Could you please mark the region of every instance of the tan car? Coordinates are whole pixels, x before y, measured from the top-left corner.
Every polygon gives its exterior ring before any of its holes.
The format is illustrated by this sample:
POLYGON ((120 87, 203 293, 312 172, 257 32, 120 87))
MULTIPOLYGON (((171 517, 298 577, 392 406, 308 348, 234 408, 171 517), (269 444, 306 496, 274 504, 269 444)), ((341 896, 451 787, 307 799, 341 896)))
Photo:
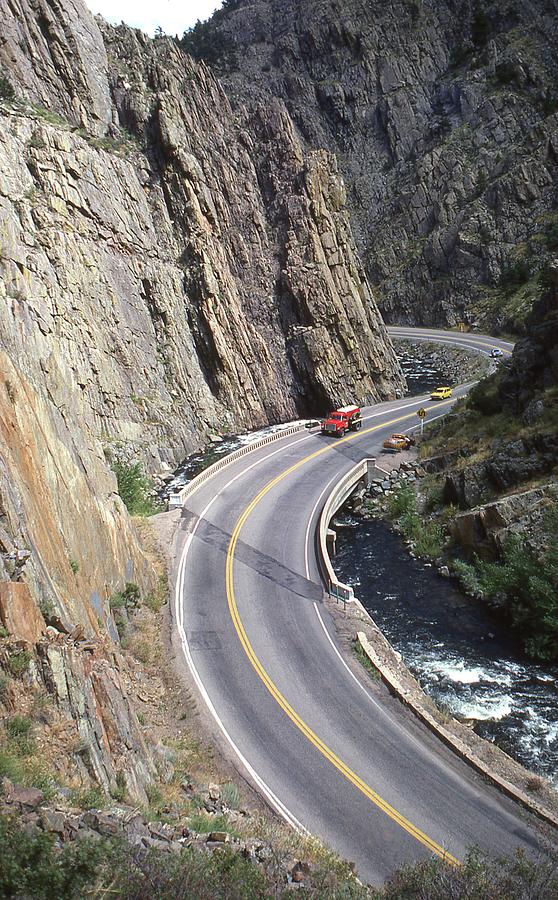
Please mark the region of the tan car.
POLYGON ((410 447, 415 445, 415 438, 409 435, 395 433, 383 442, 383 446, 384 450, 392 452, 398 452, 409 449, 410 447))

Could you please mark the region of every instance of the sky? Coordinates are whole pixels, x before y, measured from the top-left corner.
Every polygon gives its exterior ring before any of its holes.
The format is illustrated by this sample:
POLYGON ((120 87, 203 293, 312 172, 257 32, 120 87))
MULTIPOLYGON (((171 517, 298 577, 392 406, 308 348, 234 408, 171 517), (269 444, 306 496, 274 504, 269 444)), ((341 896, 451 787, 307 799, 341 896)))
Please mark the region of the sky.
POLYGON ((157 26, 161 27, 166 34, 182 36, 184 31, 199 19, 203 20, 208 18, 215 10, 221 6, 221 0, 159 0, 158 4, 146 0, 85 0, 92 12, 101 14, 107 21, 117 24, 123 21, 127 24, 141 29, 151 35, 157 26))

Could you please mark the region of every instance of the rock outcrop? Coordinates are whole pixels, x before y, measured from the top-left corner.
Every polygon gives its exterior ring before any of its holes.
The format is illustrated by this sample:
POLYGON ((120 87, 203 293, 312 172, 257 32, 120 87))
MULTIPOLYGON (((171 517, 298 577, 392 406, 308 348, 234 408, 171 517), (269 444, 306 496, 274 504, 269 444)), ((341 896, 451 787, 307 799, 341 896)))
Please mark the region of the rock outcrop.
POLYGON ((0 580, 28 584, 33 598, 69 628, 81 623, 90 634, 111 625, 107 599, 128 580, 147 593, 153 578, 118 494, 109 462, 115 453, 140 462, 152 473, 166 472, 215 432, 242 429, 324 411, 330 403, 388 398, 404 386, 399 367, 355 249, 347 216, 345 190, 334 156, 326 151, 307 152, 281 99, 234 112, 215 74, 168 39, 150 40, 134 29, 107 27, 76 0, 0 2, 4 30, 0 42, 0 310, 1 552, 0 580))
POLYGON ((538 289, 534 274, 547 249, 554 240, 558 149, 556 81, 558 36, 555 5, 544 0, 498 3, 404 0, 388 4, 369 0, 304 0, 236 0, 185 37, 184 45, 208 60, 222 76, 227 92, 241 104, 270 95, 283 98, 307 146, 336 151, 347 186, 351 218, 359 250, 384 315, 396 323, 449 324, 477 319, 493 327, 519 327, 538 289))

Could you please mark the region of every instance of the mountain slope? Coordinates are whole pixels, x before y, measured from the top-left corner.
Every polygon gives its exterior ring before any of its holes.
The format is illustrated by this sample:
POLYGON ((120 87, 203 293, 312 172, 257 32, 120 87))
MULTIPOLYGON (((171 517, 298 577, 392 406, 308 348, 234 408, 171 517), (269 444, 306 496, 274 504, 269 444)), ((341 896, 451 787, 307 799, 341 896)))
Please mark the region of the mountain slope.
POLYGON ((357 244, 383 313, 391 322, 444 325, 478 319, 486 327, 521 328, 534 296, 540 293, 535 275, 545 262, 556 226, 558 125, 556 3, 544 1, 495 3, 403 0, 388 4, 355 0, 342 4, 334 0, 233 0, 208 23, 185 35, 184 46, 208 60, 222 76, 227 92, 241 104, 270 95, 283 98, 307 147, 324 147, 335 152, 348 189, 348 204, 357 244))

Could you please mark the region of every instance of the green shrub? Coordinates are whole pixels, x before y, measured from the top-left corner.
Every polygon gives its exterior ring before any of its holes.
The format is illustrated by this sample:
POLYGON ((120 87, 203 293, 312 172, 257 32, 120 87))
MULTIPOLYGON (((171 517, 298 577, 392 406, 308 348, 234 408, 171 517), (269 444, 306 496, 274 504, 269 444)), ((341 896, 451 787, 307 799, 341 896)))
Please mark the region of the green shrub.
POLYGON ((528 282, 532 274, 529 262, 525 259, 521 259, 510 263, 503 267, 499 280, 499 286, 505 289, 512 289, 528 282))
POLYGON ((72 794, 71 801, 73 805, 85 810, 90 809, 98 809, 103 808, 106 804, 106 798, 104 792, 98 787, 92 787, 87 789, 74 791, 72 794))
POLYGON ((542 554, 538 554, 530 547, 525 539, 517 535, 511 535, 504 546, 501 560, 496 563, 477 559, 474 566, 458 560, 454 561, 452 568, 470 593, 480 592, 490 604, 504 611, 521 637, 526 653, 535 659, 550 661, 558 660, 558 515, 551 511, 545 519, 546 546, 542 554))
POLYGON ((415 551, 418 556, 430 559, 436 559, 440 557, 443 551, 444 545, 444 538, 441 526, 433 522, 426 522, 421 524, 420 530, 415 538, 415 551))
POLYGON ((31 835, 22 830, 16 821, 5 817, 0 817, 0 896, 17 898, 32 897, 38 900, 74 900, 85 895, 85 888, 95 882, 101 861, 106 852, 103 842, 78 841, 62 845, 60 850, 54 848, 54 836, 41 832, 31 835))
POLYGON ((382 889, 373 894, 374 900, 447 900, 452 897, 461 900, 523 900, 528 897, 544 900, 553 900, 558 894, 558 871, 556 858, 551 854, 535 861, 519 850, 511 857, 496 859, 477 849, 469 850, 462 866, 451 866, 439 859, 433 857, 415 864, 404 865, 390 878, 382 889))
POLYGON ((12 84, 7 77, 0 75, 0 100, 14 101, 15 97, 15 91, 12 84))
POLYGON ((22 675, 28 668, 32 658, 31 652, 22 650, 20 651, 16 651, 10 654, 8 658, 8 666, 11 672, 15 676, 22 675))
POLYGON ((223 802, 231 809, 238 809, 240 805, 240 794, 236 784, 229 782, 223 785, 221 793, 223 802))
POLYGON ((502 400, 500 396, 499 389, 501 375, 500 371, 497 371, 477 383, 469 392, 466 402, 467 409, 476 411, 485 416, 495 415, 502 410, 502 400))
POLYGON ((150 496, 152 487, 150 479, 144 474, 140 463, 128 464, 115 460, 111 466, 117 478, 118 492, 131 515, 142 516, 149 516, 161 511, 162 506, 150 496))
POLYGON ((79 563, 74 559, 70 559, 69 562, 70 567, 74 575, 78 573, 79 569, 79 563))
POLYGON ((116 784, 110 790, 110 798, 121 803, 125 801, 127 796, 127 789, 125 777, 123 772, 119 771, 116 775, 116 784))
POLYGON ((233 834, 234 832, 225 815, 212 816, 202 813, 198 813, 189 817, 189 828, 194 831, 200 834, 205 834, 216 831, 223 831, 233 834))
POLYGON ((32 136, 28 139, 27 144, 27 148, 44 149, 46 145, 42 137, 39 132, 34 132, 32 136))
POLYGON ((391 495, 387 498, 387 515, 392 520, 400 519, 404 515, 409 513, 416 512, 416 495, 410 485, 402 485, 391 495))
POLYGON ((9 633, 5 626, 0 624, 0 639, 6 639, 9 637, 9 633))
POLYGON ((20 715, 16 715, 5 721, 6 732, 10 738, 15 738, 26 737, 29 735, 32 725, 32 721, 28 718, 20 715))
POLYGON ((163 797, 162 793, 160 789, 157 785, 152 783, 146 786, 145 791, 150 807, 156 810, 163 804, 163 797))
POLYGON ((124 608, 127 610, 135 609, 139 606, 140 598, 140 589, 136 583, 126 582, 125 589, 121 592, 117 592, 110 598, 109 603, 111 610, 115 610, 124 608))
POLYGON ((476 596, 480 591, 480 585, 479 576, 476 568, 472 565, 458 559, 454 559, 452 563, 452 571, 458 578, 465 591, 476 596))
POLYGON ((486 13, 480 0, 477 0, 474 7, 472 20, 471 33, 471 37, 474 44, 479 48, 484 46, 487 42, 489 38, 491 30, 490 21, 486 13))

